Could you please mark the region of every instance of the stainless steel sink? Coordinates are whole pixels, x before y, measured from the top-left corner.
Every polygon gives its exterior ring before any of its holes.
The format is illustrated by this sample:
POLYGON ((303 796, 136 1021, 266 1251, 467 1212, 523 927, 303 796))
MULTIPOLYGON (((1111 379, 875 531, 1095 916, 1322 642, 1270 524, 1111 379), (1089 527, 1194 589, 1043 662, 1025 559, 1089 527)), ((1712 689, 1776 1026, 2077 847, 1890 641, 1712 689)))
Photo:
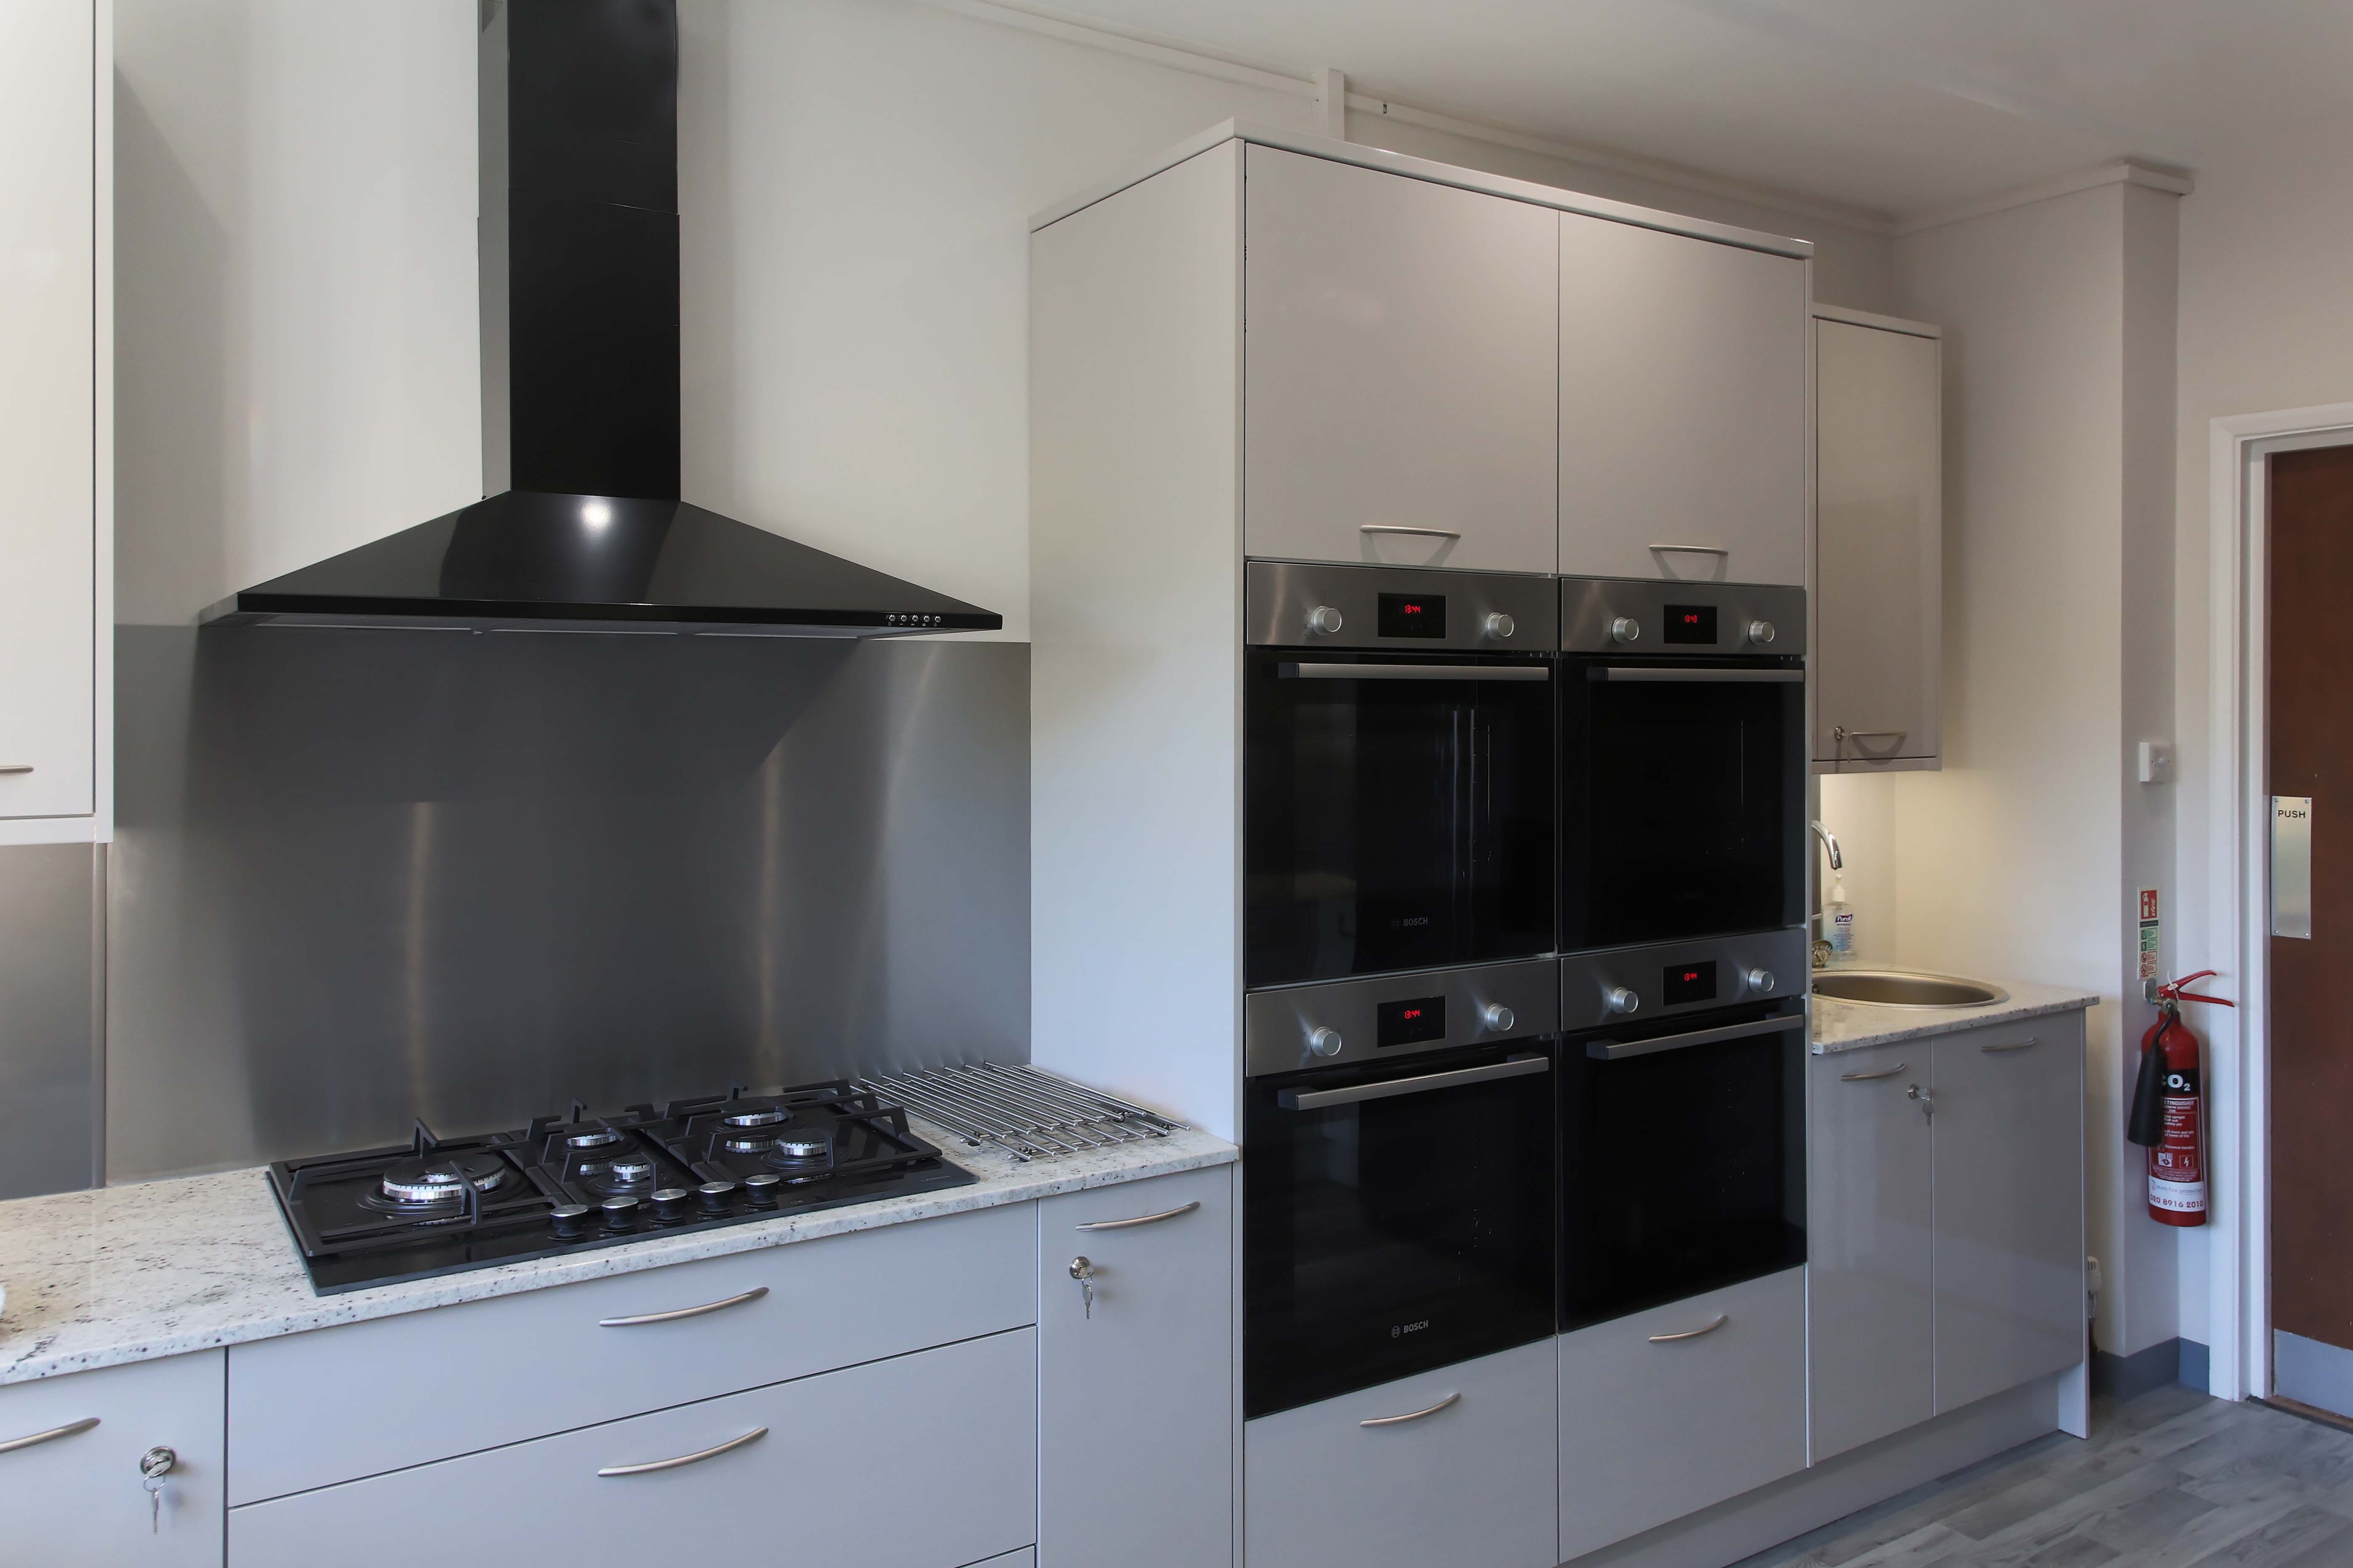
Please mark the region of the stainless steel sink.
POLYGON ((1996 985, 1967 978, 1918 972, 1868 968, 1816 971, 1811 977, 1813 993, 1819 996, 1879 1006, 1926 1009, 1960 1008, 1990 1005, 2009 1000, 2009 993, 1996 985))

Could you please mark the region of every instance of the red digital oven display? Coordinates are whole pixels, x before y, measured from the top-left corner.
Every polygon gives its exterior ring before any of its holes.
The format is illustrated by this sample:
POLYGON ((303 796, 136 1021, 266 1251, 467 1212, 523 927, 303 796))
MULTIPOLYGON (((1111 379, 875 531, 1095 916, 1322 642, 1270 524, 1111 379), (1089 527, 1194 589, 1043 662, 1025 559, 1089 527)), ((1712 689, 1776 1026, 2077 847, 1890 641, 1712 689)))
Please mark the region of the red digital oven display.
POLYGON ((1717 997, 1715 961, 1672 965, 1666 968, 1662 977, 1662 990, 1665 1005, 1671 1006, 1691 1003, 1712 1001, 1717 997))
POLYGON ((1445 1033, 1445 1000, 1442 995, 1377 1004, 1377 1047, 1383 1047, 1443 1039, 1445 1033))
POLYGON ((1443 595, 1409 595, 1383 593, 1377 595, 1377 629, 1381 637, 1443 638, 1446 634, 1446 600, 1443 595))

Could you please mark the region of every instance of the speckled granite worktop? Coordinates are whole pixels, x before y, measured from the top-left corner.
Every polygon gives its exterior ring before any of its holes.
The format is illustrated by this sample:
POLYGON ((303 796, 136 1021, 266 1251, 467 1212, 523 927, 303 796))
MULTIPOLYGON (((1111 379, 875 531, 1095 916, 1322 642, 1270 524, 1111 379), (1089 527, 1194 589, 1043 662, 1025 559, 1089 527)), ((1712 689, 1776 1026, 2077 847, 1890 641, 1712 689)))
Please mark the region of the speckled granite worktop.
POLYGON ((1993 983, 2010 993, 2007 1002, 1969 1007, 1915 1009, 1852 1003, 1818 995, 1812 998, 1812 1048, 1815 1055, 1825 1055, 2097 1005, 2100 997, 2067 988, 1995 979, 1993 983))
POLYGON ((0 1203, 0 1280, 7 1290, 0 1322, 0 1384, 97 1368, 1032 1199, 1229 1163, 1239 1157, 1234 1146, 1198 1131, 1025 1164, 919 1122, 917 1129, 979 1178, 977 1184, 501 1266, 328 1297, 315 1296, 260 1168, 0 1203))

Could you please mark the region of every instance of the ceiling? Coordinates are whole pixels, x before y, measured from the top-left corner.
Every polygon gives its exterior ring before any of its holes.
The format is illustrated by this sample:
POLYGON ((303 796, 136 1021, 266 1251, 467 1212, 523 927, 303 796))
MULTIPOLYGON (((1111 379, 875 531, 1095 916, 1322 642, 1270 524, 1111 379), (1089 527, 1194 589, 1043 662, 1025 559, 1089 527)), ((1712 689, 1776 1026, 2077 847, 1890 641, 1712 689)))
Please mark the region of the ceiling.
POLYGON ((1300 74, 1328 65, 1346 72, 1352 90, 1578 145, 1669 163, 1749 184, 1901 219, 2125 155, 2193 169, 2324 117, 2353 112, 2353 4, 2337 0, 1052 0, 1056 14, 1300 74))

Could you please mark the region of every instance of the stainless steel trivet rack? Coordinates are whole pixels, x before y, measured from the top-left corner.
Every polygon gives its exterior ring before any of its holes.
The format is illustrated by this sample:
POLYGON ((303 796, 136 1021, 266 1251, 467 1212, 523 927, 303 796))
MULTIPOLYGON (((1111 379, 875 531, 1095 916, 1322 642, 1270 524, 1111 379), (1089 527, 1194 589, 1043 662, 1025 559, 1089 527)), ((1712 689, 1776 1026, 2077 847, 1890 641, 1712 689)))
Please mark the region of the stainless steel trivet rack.
POLYGON ((989 1143, 1021 1163, 1165 1137, 1187 1125, 1052 1073, 1029 1066, 984 1063, 858 1079, 858 1086, 892 1100, 977 1148, 989 1143))

